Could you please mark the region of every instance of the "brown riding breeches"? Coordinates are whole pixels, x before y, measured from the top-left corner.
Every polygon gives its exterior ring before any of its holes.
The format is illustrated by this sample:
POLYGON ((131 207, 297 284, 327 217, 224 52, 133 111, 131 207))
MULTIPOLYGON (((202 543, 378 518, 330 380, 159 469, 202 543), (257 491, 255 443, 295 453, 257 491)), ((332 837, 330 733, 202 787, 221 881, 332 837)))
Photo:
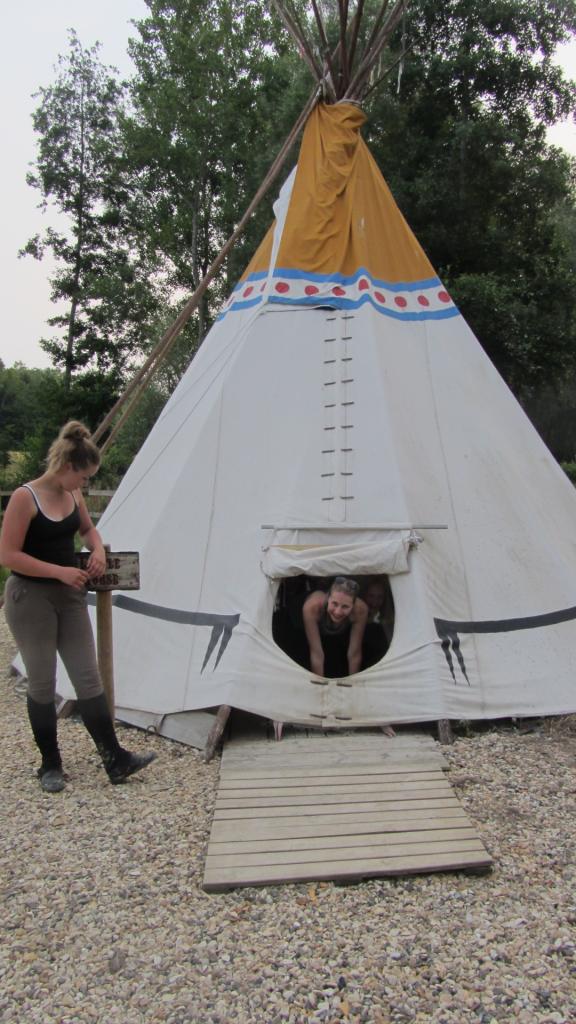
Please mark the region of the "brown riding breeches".
POLYGON ((26 667, 29 696, 38 703, 49 703, 55 699, 57 654, 61 657, 79 699, 88 699, 99 695, 103 690, 97 664, 93 633, 87 609, 85 592, 56 581, 47 582, 10 575, 5 588, 5 616, 26 667))

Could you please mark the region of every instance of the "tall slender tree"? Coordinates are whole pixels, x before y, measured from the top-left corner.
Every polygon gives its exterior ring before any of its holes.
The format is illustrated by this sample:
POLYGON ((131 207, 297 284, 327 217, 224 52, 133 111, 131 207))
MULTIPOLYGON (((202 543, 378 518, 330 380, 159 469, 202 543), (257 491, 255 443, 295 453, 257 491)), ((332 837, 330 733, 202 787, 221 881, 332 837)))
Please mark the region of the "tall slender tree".
POLYGON ((39 91, 40 102, 32 118, 38 139, 36 164, 26 180, 41 193, 41 208, 57 212, 57 227, 52 226, 29 241, 22 252, 40 259, 50 251, 57 267, 51 279, 52 299, 63 307, 49 322, 58 332, 41 343, 55 364, 64 370, 65 388, 70 389, 74 374, 91 367, 109 379, 102 393, 117 389, 127 361, 144 343, 146 324, 154 306, 144 266, 136 260, 133 242, 134 231, 127 218, 128 194, 125 170, 121 160, 121 137, 119 127, 125 92, 112 70, 99 62, 98 47, 84 48, 75 33, 71 31, 69 51, 59 58, 55 82, 39 91))

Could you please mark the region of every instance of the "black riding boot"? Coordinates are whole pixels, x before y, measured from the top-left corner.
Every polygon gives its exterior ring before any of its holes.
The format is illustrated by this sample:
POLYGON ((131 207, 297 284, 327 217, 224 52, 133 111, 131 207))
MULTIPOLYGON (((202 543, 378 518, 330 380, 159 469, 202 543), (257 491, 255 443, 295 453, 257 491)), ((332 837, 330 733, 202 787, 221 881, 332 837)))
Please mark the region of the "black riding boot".
POLYGON ((58 792, 64 789, 65 784, 62 769, 62 763, 57 740, 57 723, 56 708, 53 701, 46 704, 37 702, 28 695, 27 700, 28 714, 34 738, 42 756, 42 763, 37 773, 42 789, 48 792, 58 792))
POLYGON ((103 693, 96 697, 78 701, 78 707, 86 728, 93 740, 100 755, 109 778, 112 784, 123 783, 128 777, 144 768, 156 757, 155 753, 140 755, 123 749, 119 744, 104 692, 103 693))

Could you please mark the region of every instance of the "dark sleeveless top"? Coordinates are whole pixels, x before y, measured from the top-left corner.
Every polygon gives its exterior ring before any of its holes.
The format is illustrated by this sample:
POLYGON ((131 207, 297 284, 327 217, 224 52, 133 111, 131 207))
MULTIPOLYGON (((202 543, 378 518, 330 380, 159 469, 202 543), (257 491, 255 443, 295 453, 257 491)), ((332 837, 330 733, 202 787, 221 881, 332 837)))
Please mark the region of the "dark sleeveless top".
POLYGON ((324 676, 328 678, 341 678, 349 675, 348 652, 352 624, 349 617, 339 624, 334 624, 327 613, 327 600, 321 615, 318 624, 324 655, 324 676))
MULTIPOLYGON (((62 520, 58 521, 52 520, 43 513, 35 493, 28 485, 24 485, 33 497, 38 511, 30 523, 23 544, 22 551, 26 554, 45 562, 63 566, 72 566, 76 564, 74 537, 80 526, 80 514, 76 501, 72 512, 62 520)), ((27 579, 33 579, 57 583, 59 580, 42 577, 35 577, 12 571, 14 575, 27 579)))

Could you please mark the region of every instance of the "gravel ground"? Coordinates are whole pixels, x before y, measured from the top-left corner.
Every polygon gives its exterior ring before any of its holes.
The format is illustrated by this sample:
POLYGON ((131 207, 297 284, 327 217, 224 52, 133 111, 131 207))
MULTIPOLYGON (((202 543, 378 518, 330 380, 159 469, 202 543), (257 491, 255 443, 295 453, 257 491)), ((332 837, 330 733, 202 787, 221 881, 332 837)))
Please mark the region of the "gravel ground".
POLYGON ((5 1024, 202 1024, 306 1022, 481 1024, 576 1024, 575 720, 545 721, 529 734, 501 726, 480 731, 445 750, 458 794, 496 862, 492 875, 441 874, 347 885, 325 884, 242 889, 224 894, 205 894, 201 888, 203 864, 218 777, 219 761, 205 765, 196 751, 122 727, 119 738, 134 749, 156 749, 159 760, 124 787, 110 787, 82 726, 75 719, 61 722, 62 747, 70 781, 63 794, 43 795, 33 774, 37 760, 25 718, 24 693, 8 672, 13 646, 0 612, 0 697, 3 725, 1 772, 4 816, 0 852, 3 918, 0 952, 0 1020, 5 1024))

